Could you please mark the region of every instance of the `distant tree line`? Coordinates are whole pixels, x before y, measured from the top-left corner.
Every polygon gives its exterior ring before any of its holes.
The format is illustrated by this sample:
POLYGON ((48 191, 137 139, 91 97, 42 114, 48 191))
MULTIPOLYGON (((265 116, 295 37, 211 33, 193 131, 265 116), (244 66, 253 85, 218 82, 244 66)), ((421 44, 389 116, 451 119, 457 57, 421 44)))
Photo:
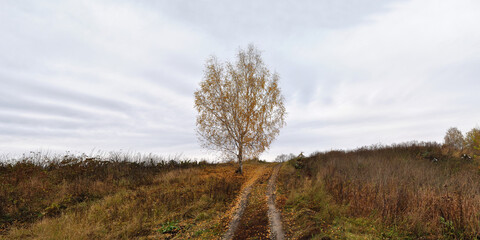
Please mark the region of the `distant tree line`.
MULTIPOLYGON (((302 151, 299 155, 296 155, 292 153, 288 154, 283 154, 279 155, 275 158, 275 162, 286 162, 293 159, 301 159, 305 157, 302 151)), ((316 152, 314 153, 313 152, 311 156, 312 156, 316 154, 316 152)))
POLYGON ((297 156, 292 153, 288 154, 283 154, 279 155, 275 158, 275 162, 286 162, 296 157, 297 156))

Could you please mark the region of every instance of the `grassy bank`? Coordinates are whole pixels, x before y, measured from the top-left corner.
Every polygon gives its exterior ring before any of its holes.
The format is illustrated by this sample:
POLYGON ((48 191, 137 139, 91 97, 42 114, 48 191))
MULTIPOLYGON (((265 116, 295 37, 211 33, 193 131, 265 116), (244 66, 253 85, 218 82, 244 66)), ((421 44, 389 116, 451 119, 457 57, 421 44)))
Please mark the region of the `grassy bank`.
POLYGON ((291 237, 296 239, 329 237, 337 239, 422 239, 474 239, 480 231, 480 177, 478 171, 478 164, 475 160, 469 161, 447 154, 436 144, 404 144, 402 145, 364 148, 353 151, 334 151, 316 154, 308 158, 294 159, 285 164, 281 171, 279 191, 283 197, 279 197, 279 203, 282 207, 286 224, 291 226, 289 233, 291 237))

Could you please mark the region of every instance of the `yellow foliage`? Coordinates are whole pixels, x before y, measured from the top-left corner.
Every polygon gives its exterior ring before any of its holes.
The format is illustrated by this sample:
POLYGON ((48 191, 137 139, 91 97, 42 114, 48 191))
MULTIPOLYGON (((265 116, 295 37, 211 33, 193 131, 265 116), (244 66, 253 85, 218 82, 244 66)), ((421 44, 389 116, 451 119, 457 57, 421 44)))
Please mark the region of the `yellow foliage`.
POLYGON ((466 134, 465 140, 465 144, 468 151, 476 157, 480 157, 480 129, 476 128, 474 128, 466 134))
POLYGON ((243 158, 254 158, 267 149, 278 134, 281 127, 285 125, 284 119, 286 114, 283 97, 278 84, 279 78, 278 74, 270 72, 265 65, 258 50, 253 45, 249 45, 247 50, 240 50, 237 55, 237 61, 233 63, 219 63, 215 57, 207 61, 204 78, 195 94, 195 106, 198 112, 197 121, 197 132, 202 146, 214 150, 219 150, 228 156, 232 156, 238 159, 240 166, 243 158))

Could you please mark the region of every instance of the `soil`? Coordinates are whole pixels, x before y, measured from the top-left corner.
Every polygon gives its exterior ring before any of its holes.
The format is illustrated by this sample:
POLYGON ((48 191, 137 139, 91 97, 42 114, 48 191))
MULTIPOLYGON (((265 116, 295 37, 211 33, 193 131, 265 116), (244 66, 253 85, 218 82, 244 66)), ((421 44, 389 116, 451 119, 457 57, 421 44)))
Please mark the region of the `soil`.
POLYGON ((271 239, 279 240, 283 240, 285 235, 283 231, 281 217, 281 213, 277 210, 275 205, 276 191, 276 180, 278 176, 281 164, 276 165, 272 174, 269 180, 267 190, 268 217, 270 225, 271 239))
POLYGON ((262 174, 260 174, 266 170, 264 167, 257 169, 253 176, 245 185, 236 202, 236 205, 232 209, 234 213, 228 226, 227 230, 222 238, 224 240, 228 240, 233 239, 234 235, 237 230, 244 212, 246 208, 248 202, 248 198, 252 189, 252 187, 257 181, 262 174))
POLYGON ((222 239, 228 240, 233 239, 278 239, 276 240, 284 239, 280 215, 275 206, 275 197, 276 181, 281 164, 279 164, 274 167, 259 167, 253 175, 253 177, 245 184, 244 188, 238 198, 237 203, 232 210, 234 211, 227 230, 222 239))
POLYGON ((268 179, 271 174, 271 168, 259 178, 253 188, 248 200, 247 206, 238 228, 233 238, 234 240, 253 239, 269 239, 270 232, 269 234, 268 210, 265 192, 266 192, 267 184, 268 179))

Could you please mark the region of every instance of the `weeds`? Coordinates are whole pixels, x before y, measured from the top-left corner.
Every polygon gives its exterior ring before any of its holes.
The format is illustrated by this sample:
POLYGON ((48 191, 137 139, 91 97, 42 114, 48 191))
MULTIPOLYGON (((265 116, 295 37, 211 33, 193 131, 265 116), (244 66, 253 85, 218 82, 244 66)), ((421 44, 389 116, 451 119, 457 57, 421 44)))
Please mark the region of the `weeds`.
POLYGON ((164 233, 162 234, 169 233, 174 234, 178 232, 181 228, 178 225, 179 222, 177 221, 170 221, 172 222, 167 222, 164 224, 162 226, 159 230, 159 232, 164 233))

